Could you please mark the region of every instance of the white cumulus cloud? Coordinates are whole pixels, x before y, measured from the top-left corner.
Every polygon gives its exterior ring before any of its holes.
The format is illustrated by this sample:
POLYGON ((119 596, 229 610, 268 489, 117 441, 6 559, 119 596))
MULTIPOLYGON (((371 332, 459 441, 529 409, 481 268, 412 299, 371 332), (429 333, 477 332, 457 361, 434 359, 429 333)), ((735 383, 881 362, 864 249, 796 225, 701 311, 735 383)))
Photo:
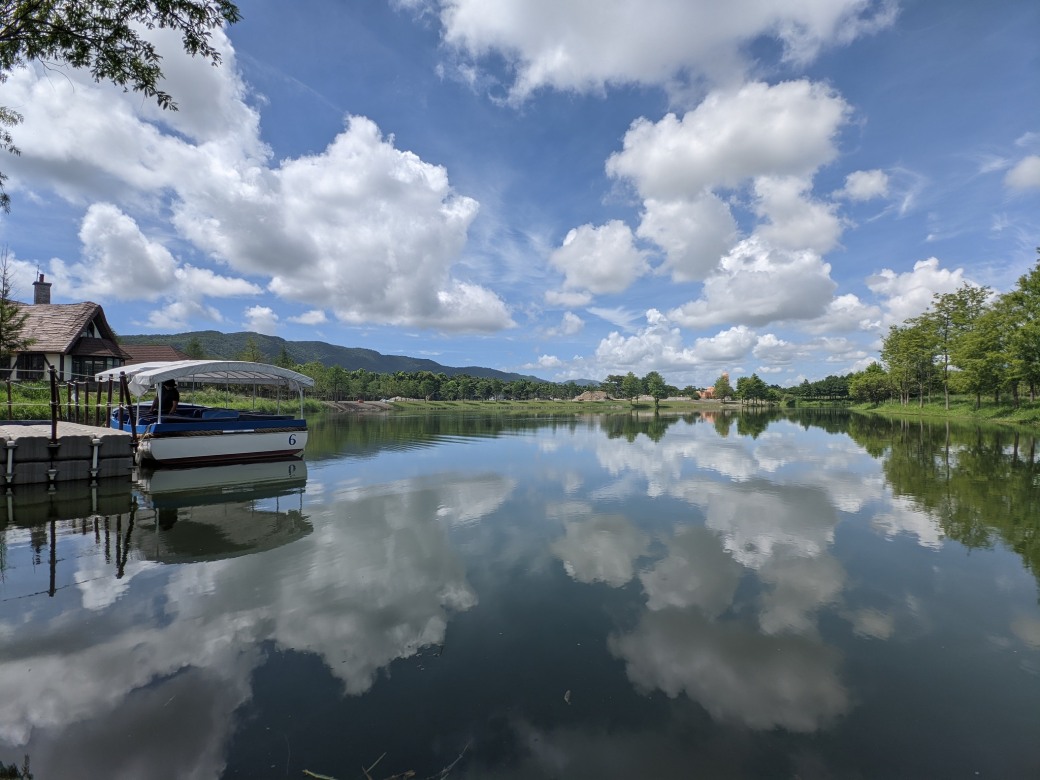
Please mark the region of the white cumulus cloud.
POLYGON ((1023 159, 1008 171, 1005 177, 1005 184, 1010 188, 1018 190, 1040 189, 1040 156, 1032 155, 1023 159))
POLYGON ((632 180, 643 198, 673 199, 699 195, 705 189, 732 188, 755 176, 808 176, 836 156, 835 135, 848 118, 851 108, 827 85, 801 80, 771 85, 754 81, 735 90, 714 91, 695 109, 680 118, 670 113, 655 124, 645 119, 637 120, 626 134, 621 152, 613 154, 607 163, 608 174, 632 180))
POLYGON ((320 309, 316 309, 305 312, 300 315, 286 318, 290 321, 306 325, 318 325, 327 322, 327 317, 324 311, 320 309))
POLYGON ((277 314, 269 307, 259 305, 248 308, 244 314, 246 319, 242 326, 247 330, 267 335, 273 335, 276 331, 279 318, 277 314))
POLYGON ((778 5, 747 0, 722 4, 708 0, 616 0, 607 4, 581 0, 444 0, 439 4, 444 40, 470 61, 462 66, 470 69, 490 55, 504 56, 516 76, 509 93, 514 101, 524 100, 539 88, 599 92, 611 85, 630 83, 666 85, 689 78, 691 72, 718 82, 740 77, 752 65, 746 53, 750 44, 760 37, 781 43, 783 59, 802 63, 812 60, 823 47, 845 43, 890 24, 895 16, 895 3, 870 4, 859 0, 795 0, 778 5))
POLYGON ((868 287, 881 298, 881 305, 884 310, 883 325, 901 324, 906 319, 920 315, 930 306, 934 295, 955 291, 967 281, 963 269, 949 270, 940 267, 940 262, 935 256, 915 263, 911 272, 899 273, 887 268, 867 279, 868 287))
MULTIPOLYGON (((222 31, 213 32, 225 64, 218 68, 189 58, 165 31, 149 31, 159 46, 168 88, 178 98, 179 112, 162 112, 138 96, 92 82, 82 71, 61 72, 60 78, 40 66, 15 69, 5 86, 7 104, 21 107, 26 119, 17 132, 22 155, 9 161, 10 191, 26 192, 30 181, 39 198, 53 193, 86 211, 82 233, 84 262, 69 262, 69 272, 82 271, 69 288, 110 291, 113 296, 152 296, 160 283, 175 287, 190 282, 197 274, 174 275, 178 263, 165 247, 178 246, 177 255, 198 269, 211 262, 225 266, 218 279, 230 280, 235 273, 254 279, 275 296, 328 311, 342 321, 486 333, 515 325, 502 298, 459 270, 478 202, 452 189, 446 170, 396 146, 371 120, 357 116, 320 152, 276 162, 260 135, 260 114, 245 103, 247 90, 235 65, 234 49, 222 31), (137 283, 116 288, 106 275, 110 271, 137 283), (101 263, 104 274, 85 272, 101 263)), ((223 281, 203 294, 243 294, 246 288, 223 281)), ((181 305, 177 316, 192 316, 193 306, 181 305)), ((169 291, 175 301, 195 293, 169 291)))
POLYGON ((731 322, 748 325, 764 325, 775 321, 812 319, 823 314, 837 286, 830 277, 830 266, 812 251, 791 252, 774 248, 758 238, 751 238, 744 241, 722 260, 719 270, 705 281, 702 296, 671 311, 669 317, 685 327, 703 327, 731 322))
POLYGON ((613 220, 601 226, 583 225, 569 231, 561 246, 550 255, 550 263, 565 275, 565 287, 598 294, 622 292, 649 269, 644 253, 635 246, 631 230, 621 221, 613 220))
POLYGON ((842 225, 835 213, 835 205, 813 200, 808 194, 812 182, 802 177, 760 177, 754 181, 755 212, 767 222, 759 227, 757 233, 777 248, 796 251, 803 249, 825 254, 836 246, 842 231, 842 225))
POLYGON ((848 105, 830 86, 801 80, 772 85, 754 81, 737 89, 717 89, 681 118, 670 113, 656 123, 643 118, 634 122, 624 137, 622 150, 612 155, 605 164, 609 175, 631 184, 644 202, 638 235, 659 245, 666 254, 665 266, 676 281, 698 281, 709 277, 740 237, 731 195, 745 186, 751 186, 752 214, 758 222, 757 232, 777 247, 823 253, 835 247, 843 229, 834 205, 812 198, 812 178, 819 168, 837 157, 836 137, 851 113, 848 105))
POLYGON ((546 331, 548 336, 572 336, 578 334, 584 329, 585 323, 583 319, 571 311, 565 312, 559 325, 546 331))
POLYGON ((888 174, 881 170, 874 169, 866 171, 854 171, 846 176, 844 187, 837 194, 853 201, 864 201, 887 196, 889 191, 889 179, 888 174))

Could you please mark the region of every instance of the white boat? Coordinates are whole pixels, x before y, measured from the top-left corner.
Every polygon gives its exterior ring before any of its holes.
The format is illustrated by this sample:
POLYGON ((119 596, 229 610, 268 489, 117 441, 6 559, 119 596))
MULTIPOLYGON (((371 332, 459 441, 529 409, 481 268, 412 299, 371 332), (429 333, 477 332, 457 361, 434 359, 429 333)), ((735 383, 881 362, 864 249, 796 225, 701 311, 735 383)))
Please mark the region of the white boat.
POLYGON ((136 436, 138 461, 177 466, 247 462, 301 456, 307 443, 308 432, 303 413, 303 389, 314 385, 312 378, 286 368, 248 361, 187 360, 145 363, 111 369, 95 374, 98 382, 118 381, 122 386, 120 397, 125 401, 111 412, 110 427, 130 432, 136 436), (151 403, 139 400, 154 390, 162 408, 163 383, 173 379, 181 386, 181 393, 193 385, 244 386, 277 386, 298 394, 300 414, 270 414, 179 402, 171 413, 153 412, 151 403))

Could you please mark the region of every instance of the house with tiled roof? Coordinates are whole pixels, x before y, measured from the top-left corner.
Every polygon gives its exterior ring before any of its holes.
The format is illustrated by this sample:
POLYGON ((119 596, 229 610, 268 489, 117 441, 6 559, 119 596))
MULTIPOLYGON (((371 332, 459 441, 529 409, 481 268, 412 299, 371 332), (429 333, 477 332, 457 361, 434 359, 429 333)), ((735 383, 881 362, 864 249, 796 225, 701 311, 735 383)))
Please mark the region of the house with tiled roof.
POLYGON ((62 381, 84 381, 90 379, 99 371, 124 365, 129 357, 117 343, 117 336, 107 322, 102 307, 95 303, 51 304, 50 299, 51 283, 46 282, 42 273, 34 284, 34 300, 32 304, 15 303, 27 315, 22 333, 33 340, 27 350, 14 356, 13 365, 0 368, 13 379, 44 379, 52 365, 56 370, 57 378, 62 381))
POLYGON ((178 361, 191 359, 189 355, 171 345, 122 344, 119 348, 128 356, 125 365, 131 365, 148 362, 178 361))

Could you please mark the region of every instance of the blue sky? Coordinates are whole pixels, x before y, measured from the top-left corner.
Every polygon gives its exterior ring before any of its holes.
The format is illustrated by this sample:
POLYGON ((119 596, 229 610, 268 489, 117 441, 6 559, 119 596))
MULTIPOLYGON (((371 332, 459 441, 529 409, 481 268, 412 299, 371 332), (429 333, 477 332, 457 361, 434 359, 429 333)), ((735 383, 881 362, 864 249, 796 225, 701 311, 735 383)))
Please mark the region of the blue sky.
POLYGON ((309 0, 291 5, 258 0, 242 4, 243 21, 215 35, 224 63, 215 68, 181 54, 175 38, 156 32, 175 114, 75 71, 33 65, 10 74, 2 102, 25 116, 14 136, 23 154, 2 160, 14 206, 0 223, 23 300, 37 272, 53 283, 53 302, 97 301, 119 334, 245 330, 526 373, 557 381, 659 370, 672 384, 710 385, 722 370, 785 386, 862 368, 876 358, 886 328, 924 311, 933 295, 973 282, 1003 292, 1036 263, 1040 236, 1040 5, 1031 1, 744 0, 723 5, 709 0, 309 0))

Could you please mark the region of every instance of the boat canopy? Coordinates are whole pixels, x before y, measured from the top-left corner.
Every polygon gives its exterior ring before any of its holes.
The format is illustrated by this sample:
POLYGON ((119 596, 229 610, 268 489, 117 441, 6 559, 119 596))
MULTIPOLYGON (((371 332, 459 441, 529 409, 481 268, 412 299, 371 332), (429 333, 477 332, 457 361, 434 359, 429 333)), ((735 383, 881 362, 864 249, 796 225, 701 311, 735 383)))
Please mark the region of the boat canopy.
POLYGON ((314 379, 292 370, 272 365, 247 361, 201 360, 184 360, 141 363, 109 369, 95 374, 95 381, 104 382, 110 379, 118 381, 120 374, 126 374, 130 393, 138 398, 168 379, 188 382, 212 384, 269 385, 288 387, 302 394, 303 388, 314 386, 314 379))

